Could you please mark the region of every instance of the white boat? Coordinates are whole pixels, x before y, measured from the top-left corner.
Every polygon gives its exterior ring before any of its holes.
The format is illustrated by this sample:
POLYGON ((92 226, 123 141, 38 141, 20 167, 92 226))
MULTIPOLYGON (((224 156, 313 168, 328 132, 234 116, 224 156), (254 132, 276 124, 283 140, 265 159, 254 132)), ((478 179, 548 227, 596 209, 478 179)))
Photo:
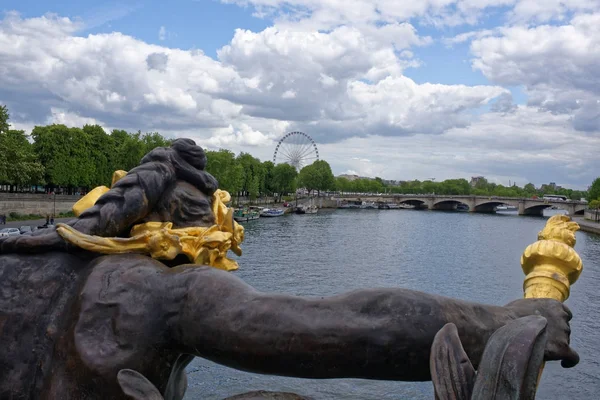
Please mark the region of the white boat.
POLYGON ((517 211, 517 207, 508 205, 500 205, 502 206, 497 206, 496 209, 498 211, 517 211))
POLYGON ((310 205, 306 207, 305 208, 305 213, 308 214, 316 214, 318 211, 318 209, 316 205, 310 205))
POLYGON ((375 202, 369 202, 363 201, 360 208, 365 209, 376 209, 378 208, 375 202))
POLYGON ((280 209, 264 209, 260 214, 261 217, 276 217, 284 215, 284 210, 280 209))
POLYGON ((304 205, 297 207, 295 212, 298 214, 316 214, 318 210, 318 207, 314 204, 314 200, 315 199, 311 198, 309 204, 304 205))

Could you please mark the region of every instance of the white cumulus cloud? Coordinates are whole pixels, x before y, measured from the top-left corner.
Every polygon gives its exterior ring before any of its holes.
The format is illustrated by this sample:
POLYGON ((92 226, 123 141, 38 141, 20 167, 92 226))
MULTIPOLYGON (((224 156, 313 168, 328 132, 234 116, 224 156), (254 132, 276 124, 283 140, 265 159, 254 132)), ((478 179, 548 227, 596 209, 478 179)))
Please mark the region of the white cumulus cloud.
MULTIPOLYGON (((394 0, 228 0, 232 3, 250 5, 254 13, 274 23, 260 32, 239 28, 213 58, 200 50, 165 47, 166 37, 174 38, 164 25, 159 28, 159 46, 119 32, 82 34, 85 25, 78 20, 51 14, 28 19, 10 11, 0 22, 0 102, 9 106, 15 127, 25 127, 52 122, 79 125, 90 123, 131 130, 156 131, 169 135, 191 137, 205 147, 249 151, 265 160, 271 158, 276 140, 291 130, 307 131, 317 142, 322 157, 331 162, 335 172, 353 170, 362 175, 378 175, 386 179, 441 178, 485 174, 494 179, 542 182, 553 180, 583 185, 593 179, 590 166, 597 166, 597 156, 591 153, 600 136, 600 30, 600 0, 437 0, 402 2, 394 0), (431 58, 420 58, 439 43, 459 47, 469 42, 473 69, 488 80, 481 85, 436 84, 438 74, 429 74, 429 82, 408 77, 424 65, 432 72, 431 58), (495 12, 506 25, 473 27, 495 12), (511 92, 515 87, 524 89, 526 104, 511 92)), ((432 65, 443 73, 445 65, 432 65)))
POLYGON ((529 104, 557 113, 569 114, 575 127, 587 131, 600 131, 600 104, 600 18, 600 13, 576 15, 569 21, 561 25, 515 26, 504 28, 497 34, 476 39, 471 46, 474 56, 473 67, 481 72, 494 83, 510 86, 523 85, 528 95, 529 104))

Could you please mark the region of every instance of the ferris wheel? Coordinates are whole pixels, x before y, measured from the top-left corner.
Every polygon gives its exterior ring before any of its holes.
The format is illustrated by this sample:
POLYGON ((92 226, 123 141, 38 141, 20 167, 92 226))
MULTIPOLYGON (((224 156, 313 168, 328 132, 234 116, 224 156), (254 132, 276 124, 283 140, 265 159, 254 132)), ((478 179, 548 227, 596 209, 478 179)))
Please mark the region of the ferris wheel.
POLYGON ((297 131, 288 133, 280 139, 276 147, 273 157, 273 164, 284 163, 292 165, 299 171, 305 166, 313 163, 314 161, 319 160, 319 153, 315 142, 308 134, 297 131))

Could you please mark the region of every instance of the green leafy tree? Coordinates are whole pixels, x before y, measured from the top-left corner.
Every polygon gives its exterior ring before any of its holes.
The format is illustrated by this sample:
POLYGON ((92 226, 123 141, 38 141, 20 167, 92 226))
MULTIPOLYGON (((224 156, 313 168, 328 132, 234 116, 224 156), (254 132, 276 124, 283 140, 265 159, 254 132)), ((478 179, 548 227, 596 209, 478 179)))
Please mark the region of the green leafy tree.
POLYGON ((1 105, 0 108, 0 133, 6 133, 10 128, 9 120, 10 116, 8 110, 8 109, 5 105, 1 105))
POLYGON ((64 125, 53 124, 45 127, 35 127, 31 133, 34 140, 34 149, 40 161, 45 167, 45 180, 53 186, 63 186, 71 188, 78 187, 87 187, 91 186, 95 170, 94 160, 92 159, 90 137, 80 128, 69 128, 64 125))
POLYGON ((436 193, 436 185, 434 182, 430 181, 424 181, 422 184, 422 190, 419 191, 427 194, 436 193))
POLYGON ((364 193, 367 191, 368 181, 369 180, 363 179, 356 179, 352 181, 351 182, 351 191, 353 192, 360 193, 364 193))
POLYGON ((93 170, 90 182, 92 187, 103 185, 110 186, 114 170, 111 160, 111 156, 115 150, 114 142, 110 136, 104 130, 100 125, 84 125, 83 132, 88 136, 90 157, 89 161, 93 163, 93 170))
POLYGON ((9 116, 8 110, 6 106, 2 105, 0 108, 0 173, 0 183, 7 183, 8 179, 7 170, 9 160, 4 155, 8 152, 6 140, 3 139, 5 134, 7 133, 10 127, 8 122, 9 116))
POLYGON ((333 189, 335 185, 335 180, 329 164, 323 160, 319 160, 303 168, 298 175, 299 186, 304 187, 309 191, 309 195, 314 189, 319 191, 333 189))
POLYGON ((61 138, 63 135, 67 135, 68 128, 63 125, 50 125, 48 126, 36 126, 32 131, 32 136, 34 140, 34 150, 38 158, 45 168, 45 181, 51 186, 55 186, 65 184, 68 180, 62 160, 66 159, 69 155, 68 149, 64 144, 61 138))
POLYGON ((376 178, 374 179, 369 179, 367 183, 367 188, 368 192, 373 193, 378 193, 383 192, 385 186, 383 183, 381 178, 376 178))
POLYGON ((219 188, 228 191, 232 196, 236 196, 238 192, 242 190, 244 175, 243 167, 237 161, 234 153, 228 150, 222 149, 218 151, 206 151, 207 161, 206 170, 216 178, 219 184, 219 188))
POLYGON ((260 190, 261 194, 270 195, 278 190, 274 186, 274 178, 273 173, 275 166, 272 161, 266 161, 262 163, 262 178, 260 184, 260 190))
POLYGON ((258 197, 260 189, 260 181, 259 176, 253 176, 250 181, 248 188, 248 194, 251 200, 255 200, 258 197))
POLYGON ((489 187, 489 183, 486 178, 481 177, 476 183, 474 187, 479 190, 487 191, 488 187, 489 187))
POLYGON ((158 147, 169 147, 172 141, 172 140, 165 138, 157 132, 153 132, 151 133, 147 133, 141 136, 141 141, 144 147, 143 155, 158 147))
POLYGON ((150 151, 158 147, 167 147, 171 144, 171 140, 165 138, 158 133, 151 133, 143 134, 139 131, 134 133, 129 133, 123 130, 113 130, 110 135, 113 142, 114 149, 114 154, 111 158, 112 170, 129 170, 139 165, 142 158, 150 151))
POLYGON ((318 175, 316 170, 311 163, 311 165, 306 166, 301 169, 298 175, 298 186, 305 188, 309 194, 314 190, 315 190, 318 183, 318 175))
POLYGON ((296 190, 296 180, 298 173, 294 167, 286 163, 282 163, 273 167, 272 174, 272 179, 271 184, 275 191, 279 197, 280 202, 283 194, 293 192, 296 190))
POLYGON ((349 180, 347 178, 341 177, 336 177, 335 180, 335 189, 338 191, 343 192, 341 193, 350 191, 351 184, 349 180))
POLYGON ((600 200, 593 200, 589 202, 589 208, 592 209, 599 209, 600 207, 600 200))
POLYGON ((264 175, 262 163, 258 159, 247 153, 241 152, 236 159, 238 163, 242 168, 242 180, 241 191, 252 199, 256 198, 260 192, 260 181, 264 175))
POLYGON ((317 160, 311 165, 316 169, 317 177, 318 177, 317 186, 315 187, 319 192, 334 189, 335 185, 335 178, 332 172, 330 165, 326 161, 322 160, 317 160))
POLYGON ((466 179, 449 179, 440 183, 439 186, 438 192, 449 195, 469 195, 471 191, 471 187, 469 183, 466 179))
POLYGON ((537 195, 537 191, 534 185, 535 184, 529 183, 525 185, 523 189, 524 191, 525 197, 533 197, 531 196, 537 195))
POLYGON ((588 196, 590 201, 593 200, 600 200, 600 176, 593 181, 593 182, 591 186, 588 191, 588 196))
POLYGON ((587 192, 585 191, 573 190, 570 196, 571 199, 574 200, 587 199, 588 195, 589 196, 587 192))
POLYGON ((127 133, 124 136, 122 132, 118 132, 118 140, 115 140, 117 158, 116 156, 116 169, 120 169, 128 171, 137 166, 146 153, 146 147, 143 142, 141 132, 131 134, 127 133))
POLYGON ((22 186, 43 183, 43 175, 44 169, 41 163, 37 159, 35 154, 26 134, 21 130, 12 130, 8 130, 0 133, 0 147, 2 150, 2 159, 7 162, 0 162, 0 182, 15 186, 22 186))

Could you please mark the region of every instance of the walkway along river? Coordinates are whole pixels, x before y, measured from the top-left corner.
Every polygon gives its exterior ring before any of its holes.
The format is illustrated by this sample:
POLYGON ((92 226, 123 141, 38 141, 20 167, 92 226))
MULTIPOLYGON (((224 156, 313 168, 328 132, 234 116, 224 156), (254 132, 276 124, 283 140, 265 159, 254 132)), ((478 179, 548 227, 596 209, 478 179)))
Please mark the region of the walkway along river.
MULTIPOLYGON (((246 223, 246 235, 238 275, 259 290, 310 296, 324 296, 367 287, 401 287, 492 304, 503 304, 522 297, 523 274, 520 268, 520 256, 527 245, 535 241, 538 233, 545 223, 545 218, 497 214, 472 214, 456 212, 423 212, 411 210, 321 210, 315 215, 288 215, 278 218, 266 218, 246 223)), ((573 311, 572 330, 572 344, 581 356, 581 363, 573 369, 562 369, 559 363, 547 363, 537 397, 541 399, 600 399, 600 236, 577 231, 577 250, 584 261, 584 271, 566 303, 573 311)), ((251 374, 223 367, 202 359, 195 359, 188 368, 189 388, 185 399, 217 399, 252 390, 268 390, 289 391, 319 399, 434 399, 431 382, 415 383, 357 380, 309 380, 251 374)))

